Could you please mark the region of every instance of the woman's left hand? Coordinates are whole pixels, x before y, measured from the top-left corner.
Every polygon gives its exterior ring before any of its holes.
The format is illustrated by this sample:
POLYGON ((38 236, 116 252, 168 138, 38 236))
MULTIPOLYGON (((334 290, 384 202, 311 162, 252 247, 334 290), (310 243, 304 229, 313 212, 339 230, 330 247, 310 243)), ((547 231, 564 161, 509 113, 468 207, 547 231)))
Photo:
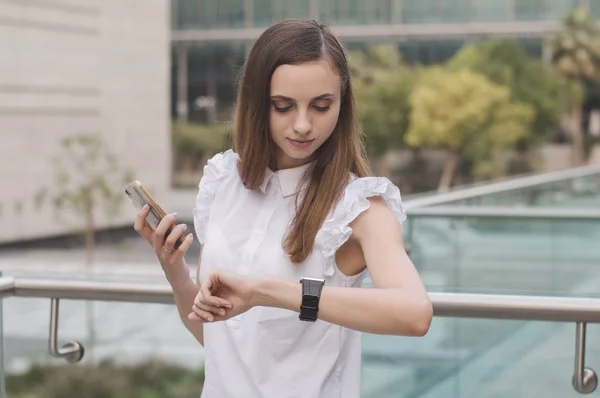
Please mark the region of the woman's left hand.
POLYGON ((256 277, 238 274, 228 271, 218 269, 214 269, 209 274, 207 278, 201 285, 200 290, 194 302, 192 311, 188 316, 189 320, 203 322, 213 322, 226 320, 243 313, 247 311, 254 306, 252 301, 257 281, 256 277))

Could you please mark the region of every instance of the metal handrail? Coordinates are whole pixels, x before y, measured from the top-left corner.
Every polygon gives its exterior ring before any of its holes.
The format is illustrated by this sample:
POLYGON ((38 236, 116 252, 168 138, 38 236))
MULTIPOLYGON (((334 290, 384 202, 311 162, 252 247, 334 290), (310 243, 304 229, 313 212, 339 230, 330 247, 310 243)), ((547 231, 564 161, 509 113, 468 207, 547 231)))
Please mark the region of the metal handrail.
MULTIPOLYGON (((600 323, 600 299, 559 297, 490 294, 446 293, 429 293, 435 316, 446 317, 567 322, 576 322, 575 371, 571 382, 575 390, 581 393, 590 393, 596 389, 598 382, 596 371, 585 366, 585 333, 587 323, 600 323)), ((109 301, 166 303, 174 303, 170 286, 165 283, 159 284, 72 279, 53 279, 0 277, 0 298, 12 296, 25 297, 45 297, 51 299, 50 344, 50 353, 56 357, 61 357, 71 362, 78 362, 83 356, 84 348, 78 341, 70 341, 58 349, 57 345, 58 313, 58 299, 96 300, 109 301)))
MULTIPOLYGON (((600 323, 600 298, 584 298, 493 294, 451 293, 441 293, 431 292, 429 295, 433 305, 435 316, 446 317, 456 317, 571 322, 600 323)), ((85 300, 132 302, 162 303, 173 304, 174 300, 170 286, 166 283, 118 282, 114 281, 71 279, 52 279, 13 277, 0 277, 0 297, 12 296, 85 300)))
POLYGON ((522 177, 512 178, 502 181, 487 183, 464 188, 458 188, 454 191, 440 193, 430 196, 407 199, 404 206, 408 210, 430 206, 434 206, 458 201, 528 188, 572 179, 585 177, 596 174, 600 174, 600 164, 593 164, 584 166, 555 171, 536 174, 522 177))
POLYGON ((437 206, 435 207, 415 208, 411 210, 407 211, 408 217, 419 217, 480 218, 525 219, 548 220, 564 220, 595 221, 600 220, 600 210, 596 210, 591 208, 545 208, 485 206, 437 206))
POLYGON ((54 298, 85 300, 130 302, 165 303, 171 304, 175 302, 169 284, 144 283, 136 282, 119 282, 83 279, 58 279, 24 278, 12 278, 12 283, 1 281, 8 278, 0 278, 0 295, 27 297, 54 298))

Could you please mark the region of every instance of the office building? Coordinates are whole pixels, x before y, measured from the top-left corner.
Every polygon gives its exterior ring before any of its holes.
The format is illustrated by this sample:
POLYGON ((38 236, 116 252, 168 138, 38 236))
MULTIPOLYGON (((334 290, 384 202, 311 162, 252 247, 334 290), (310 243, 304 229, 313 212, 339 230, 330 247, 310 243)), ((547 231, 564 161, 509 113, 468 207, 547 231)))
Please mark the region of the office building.
MULTIPOLYGON (((36 210, 34 197, 39 187, 52 185, 54 172, 50 158, 60 153, 59 139, 76 134, 99 134, 118 157, 123 166, 131 169, 135 177, 146 183, 158 197, 167 199, 170 187, 169 76, 170 2, 165 0, 123 1, 119 0, 85 1, 36 1, 20 0, 0 2, 0 209, 0 243, 37 238, 72 232, 81 222, 73 216, 68 224, 58 223, 50 206, 36 210)), ((126 203, 121 216, 109 220, 101 213, 97 213, 98 227, 133 222, 134 210, 126 203)))
POLYGON ((495 37, 509 36, 518 39, 532 55, 543 56, 542 36, 559 28, 561 18, 576 6, 586 6, 594 16, 600 18, 600 2, 593 0, 173 0, 172 23, 173 64, 172 115, 181 119, 202 120, 227 119, 234 96, 234 81, 245 54, 251 44, 268 25, 285 18, 304 17, 317 18, 330 24, 349 48, 358 48, 374 42, 396 42, 408 62, 426 64, 441 62, 451 57, 465 42, 495 37))

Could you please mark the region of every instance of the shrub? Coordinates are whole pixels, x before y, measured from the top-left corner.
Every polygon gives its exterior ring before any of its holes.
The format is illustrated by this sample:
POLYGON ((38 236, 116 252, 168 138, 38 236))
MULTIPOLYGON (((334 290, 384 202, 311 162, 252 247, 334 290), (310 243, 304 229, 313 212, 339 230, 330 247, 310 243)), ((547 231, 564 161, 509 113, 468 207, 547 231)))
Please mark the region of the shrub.
POLYGON ((72 365, 68 364, 56 366, 48 365, 35 365, 23 374, 7 376, 7 395, 13 398, 161 398, 165 397, 174 398, 197 398, 202 390, 204 375, 203 369, 194 371, 177 365, 170 364, 156 360, 150 360, 136 365, 118 365, 111 361, 104 361, 96 365, 72 365))

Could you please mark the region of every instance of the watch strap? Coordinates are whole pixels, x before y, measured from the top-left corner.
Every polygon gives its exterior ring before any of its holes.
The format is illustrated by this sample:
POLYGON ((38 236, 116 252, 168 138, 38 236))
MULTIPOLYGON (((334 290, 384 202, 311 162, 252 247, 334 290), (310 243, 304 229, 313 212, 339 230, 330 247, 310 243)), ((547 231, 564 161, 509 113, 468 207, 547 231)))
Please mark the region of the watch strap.
POLYGON ((315 322, 317 319, 320 297, 324 283, 324 280, 308 278, 304 278, 301 280, 302 286, 302 299, 299 317, 300 320, 304 321, 315 322))

